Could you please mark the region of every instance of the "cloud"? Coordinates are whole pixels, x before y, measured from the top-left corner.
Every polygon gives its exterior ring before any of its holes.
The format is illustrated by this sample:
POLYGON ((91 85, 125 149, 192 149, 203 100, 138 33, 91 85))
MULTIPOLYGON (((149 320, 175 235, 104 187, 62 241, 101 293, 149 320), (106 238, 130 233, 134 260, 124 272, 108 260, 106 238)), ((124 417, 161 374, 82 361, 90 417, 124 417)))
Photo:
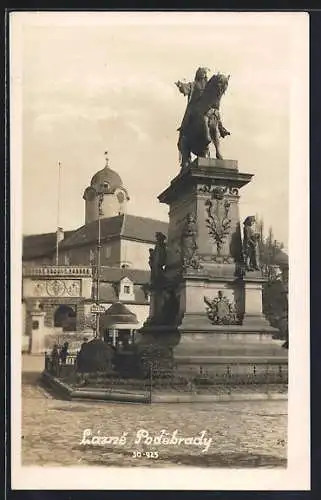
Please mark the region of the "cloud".
MULTIPOLYGON (((66 187, 65 204, 76 208, 65 208, 63 225, 71 227, 83 222, 83 191, 95 171, 102 167, 104 150, 108 147, 112 160, 112 167, 120 173, 131 197, 130 211, 134 213, 148 213, 153 217, 164 217, 168 207, 160 205, 156 197, 178 172, 177 132, 187 101, 178 92, 173 82, 180 78, 193 79, 197 66, 202 65, 231 74, 230 86, 222 102, 221 113, 224 124, 231 130, 232 135, 224 140, 222 146, 225 157, 239 159, 240 170, 255 173, 255 179, 249 188, 243 190, 241 202, 252 212, 260 211, 269 218, 271 213, 271 180, 276 179, 273 195, 287 191, 288 145, 288 95, 291 78, 288 59, 288 35, 284 27, 266 27, 256 26, 237 28, 226 25, 204 28, 196 25, 184 26, 179 25, 158 27, 143 25, 134 27, 63 27, 28 28, 24 33, 23 103, 24 121, 25 225, 37 232, 39 228, 51 230, 55 225, 55 202, 36 190, 37 172, 44 172, 42 179, 55 187, 57 156, 63 160, 66 187), (35 196, 44 209, 44 219, 35 221, 29 202, 29 196, 35 196)), ((285 228, 276 215, 276 230, 283 234, 285 228)), ((279 210, 287 204, 284 196, 279 203, 279 210)))
POLYGON ((126 123, 128 127, 132 130, 133 130, 137 137, 140 142, 146 142, 150 137, 137 123, 129 122, 127 121, 126 123))

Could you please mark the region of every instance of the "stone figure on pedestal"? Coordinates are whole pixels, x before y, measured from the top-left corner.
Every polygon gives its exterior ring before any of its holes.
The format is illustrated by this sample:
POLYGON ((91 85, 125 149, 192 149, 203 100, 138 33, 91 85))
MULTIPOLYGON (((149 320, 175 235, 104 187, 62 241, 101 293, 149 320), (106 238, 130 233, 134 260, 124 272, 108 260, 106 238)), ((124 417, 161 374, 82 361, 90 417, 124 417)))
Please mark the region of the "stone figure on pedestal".
POLYGON ((188 166, 191 160, 191 153, 201 157, 205 157, 209 156, 209 144, 213 141, 216 151, 216 159, 223 159, 220 149, 220 138, 230 134, 224 127, 221 120, 219 109, 221 99, 228 86, 229 77, 219 73, 214 75, 208 80, 207 73, 209 69, 200 67, 196 73, 194 82, 185 83, 180 81, 175 83, 182 94, 188 96, 188 103, 179 132, 178 148, 180 153, 182 167, 188 166))
MULTIPOLYGON (((275 332, 264 316, 262 305, 262 287, 267 280, 259 273, 258 236, 254 225, 255 217, 247 217, 244 224, 244 240, 241 234, 239 208, 240 190, 252 180, 253 174, 239 171, 237 160, 223 160, 220 148, 220 138, 229 134, 222 124, 220 116, 220 101, 228 87, 229 77, 218 73, 208 79, 206 68, 199 68, 192 83, 175 82, 179 91, 189 99, 179 132, 178 148, 181 156, 181 171, 158 197, 159 201, 169 206, 169 221, 167 238, 161 233, 156 234, 156 247, 150 250, 151 286, 149 318, 139 332, 139 341, 142 351, 150 347, 152 360, 160 357, 157 353, 160 346, 172 351, 176 373, 189 377, 200 375, 200 363, 211 369, 215 373, 230 374, 233 366, 238 380, 243 384, 252 379, 254 361, 265 373, 265 367, 271 364, 274 371, 276 355, 285 372, 287 362, 284 350, 273 341, 272 336, 275 332), (216 159, 209 157, 209 146, 212 141, 216 147, 216 159), (198 157, 191 163, 192 153, 198 157)), ((167 353, 164 358, 172 359, 167 353)))
POLYGON ((254 216, 248 216, 243 223, 244 227, 243 232, 243 251, 244 255, 245 269, 248 271, 260 270, 259 265, 259 258, 258 243, 260 238, 260 234, 255 230, 255 224, 256 220, 254 216))
POLYGON ((197 253, 197 240, 196 242, 197 234, 197 227, 196 220, 195 216, 189 213, 186 218, 181 237, 181 249, 182 267, 184 271, 190 268, 196 269, 200 267, 200 261, 199 257, 197 253))
POLYGON ((163 283, 166 263, 166 242, 165 244, 166 236, 162 233, 157 231, 156 236, 156 243, 154 249, 149 249, 149 264, 151 271, 151 286, 156 287, 163 283))

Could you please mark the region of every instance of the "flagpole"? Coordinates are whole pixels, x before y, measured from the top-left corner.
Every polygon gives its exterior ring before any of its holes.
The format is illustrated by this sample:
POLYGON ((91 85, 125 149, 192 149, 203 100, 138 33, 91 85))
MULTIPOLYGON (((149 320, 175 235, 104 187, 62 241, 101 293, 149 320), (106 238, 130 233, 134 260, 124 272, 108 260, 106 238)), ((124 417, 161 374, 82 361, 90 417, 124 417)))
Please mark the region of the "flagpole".
POLYGON ((59 234, 60 214, 60 196, 61 176, 61 164, 59 160, 58 162, 58 184, 57 203, 57 222, 56 241, 56 264, 58 267, 59 263, 59 234))

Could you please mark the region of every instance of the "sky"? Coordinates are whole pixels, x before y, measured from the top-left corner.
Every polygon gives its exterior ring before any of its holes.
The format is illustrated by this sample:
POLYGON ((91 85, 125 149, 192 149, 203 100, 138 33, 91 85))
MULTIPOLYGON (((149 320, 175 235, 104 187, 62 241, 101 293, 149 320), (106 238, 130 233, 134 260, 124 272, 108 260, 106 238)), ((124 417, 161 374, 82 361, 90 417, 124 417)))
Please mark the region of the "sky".
POLYGON ((179 79, 192 80, 199 65, 210 68, 210 75, 218 71, 231 75, 228 89, 221 102, 221 115, 224 126, 232 133, 222 141, 223 158, 238 160, 240 171, 255 174, 252 182, 241 190, 240 208, 241 218, 258 213, 264 220, 266 230, 272 225, 275 237, 287 246, 288 238, 290 96, 293 62, 289 16, 283 15, 229 13, 223 16, 215 12, 204 15, 177 13, 132 14, 90 13, 79 15, 68 13, 29 13, 20 24, 20 39, 12 47, 12 52, 20 56, 20 79, 11 82, 21 87, 22 109, 22 229, 24 234, 54 232, 57 225, 58 161, 62 164, 59 223, 66 231, 84 225, 84 206, 83 193, 94 173, 104 167, 104 151, 109 150, 110 167, 119 173, 131 197, 127 212, 168 221, 168 206, 159 203, 157 197, 179 172, 179 158, 177 148, 177 133, 186 105, 186 99, 173 84, 179 79))

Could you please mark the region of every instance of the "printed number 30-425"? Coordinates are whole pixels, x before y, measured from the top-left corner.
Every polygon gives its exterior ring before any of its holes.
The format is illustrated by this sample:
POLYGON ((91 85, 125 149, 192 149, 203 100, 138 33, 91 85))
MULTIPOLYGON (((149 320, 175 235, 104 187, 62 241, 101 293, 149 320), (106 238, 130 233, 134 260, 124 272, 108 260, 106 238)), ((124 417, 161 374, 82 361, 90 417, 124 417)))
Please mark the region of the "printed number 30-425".
POLYGON ((152 458, 156 459, 160 456, 159 455, 157 451, 144 452, 138 451, 133 451, 133 453, 132 457, 135 458, 142 458, 140 457, 152 458))

